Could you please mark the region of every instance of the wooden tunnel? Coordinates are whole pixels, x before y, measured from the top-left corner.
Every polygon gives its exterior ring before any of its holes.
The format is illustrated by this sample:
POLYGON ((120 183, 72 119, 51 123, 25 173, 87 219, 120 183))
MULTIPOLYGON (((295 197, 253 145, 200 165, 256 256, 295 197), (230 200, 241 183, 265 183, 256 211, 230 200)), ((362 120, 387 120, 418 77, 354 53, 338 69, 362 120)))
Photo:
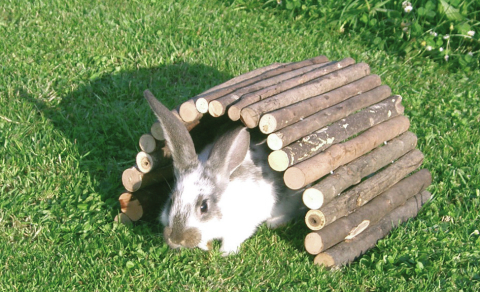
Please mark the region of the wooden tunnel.
MULTIPOLYGON (((305 250, 316 257, 314 263, 329 267, 347 264, 371 248, 395 226, 415 216, 431 195, 426 189, 433 182, 430 172, 425 169, 420 169, 424 156, 416 147, 418 138, 409 130, 410 122, 403 114, 402 97, 393 94, 387 85, 382 85, 379 75, 371 74, 369 65, 348 58, 338 61, 329 61, 324 55, 303 61, 283 64, 277 63, 251 71, 212 88, 188 100, 172 111, 185 125, 194 139, 201 136, 203 141, 213 138, 212 125, 240 120, 247 128, 257 128, 266 135, 268 147, 272 150, 267 160, 273 171, 283 172, 284 184, 294 190, 303 189, 303 201, 309 210, 304 221, 311 231, 305 238, 305 250)), ((119 198, 122 212, 114 219, 125 223, 158 216, 161 205, 167 197, 173 178, 172 162, 159 123, 153 123, 150 133, 142 135, 139 140, 140 151, 136 156, 136 165, 123 171, 122 182, 126 190, 119 198)))

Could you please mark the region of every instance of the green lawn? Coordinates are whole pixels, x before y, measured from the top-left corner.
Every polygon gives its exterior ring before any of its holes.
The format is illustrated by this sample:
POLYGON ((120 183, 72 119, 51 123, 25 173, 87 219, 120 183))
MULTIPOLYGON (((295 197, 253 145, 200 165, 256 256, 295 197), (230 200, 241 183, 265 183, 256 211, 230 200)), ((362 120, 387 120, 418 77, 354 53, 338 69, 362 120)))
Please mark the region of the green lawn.
POLYGON ((361 32, 340 33, 309 21, 293 21, 265 10, 243 10, 227 1, 170 0, 130 1, 125 0, 17 1, 2 0, 0 7, 0 169, 0 291, 212 291, 287 290, 386 291, 480 291, 480 222, 479 218, 480 198, 480 72, 449 69, 447 65, 421 57, 405 59, 372 46, 361 32), (368 64, 396 94, 402 95, 412 130, 419 138, 419 148, 425 155, 424 167, 431 170, 434 180, 429 190, 434 196, 415 220, 402 225, 365 255, 348 266, 331 271, 313 265, 313 258, 303 250, 303 238, 308 232, 301 222, 275 231, 262 227, 256 235, 243 244, 240 254, 224 259, 216 248, 212 253, 195 250, 171 251, 163 241, 160 226, 151 222, 143 222, 131 228, 114 224, 113 219, 119 210, 117 199, 122 189, 120 178, 122 171, 133 164, 140 135, 147 132, 154 119, 141 93, 148 88, 165 103, 172 107, 202 91, 242 73, 276 62, 298 61, 324 54, 332 60, 349 57, 368 64))

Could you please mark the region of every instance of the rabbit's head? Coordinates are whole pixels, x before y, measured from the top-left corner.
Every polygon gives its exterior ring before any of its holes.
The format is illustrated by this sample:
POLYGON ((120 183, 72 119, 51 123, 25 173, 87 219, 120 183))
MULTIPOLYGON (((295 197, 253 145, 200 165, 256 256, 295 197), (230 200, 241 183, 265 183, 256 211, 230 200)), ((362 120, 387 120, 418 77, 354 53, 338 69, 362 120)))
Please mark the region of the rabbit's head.
POLYGON ((161 220, 165 227, 164 236, 167 243, 173 248, 186 247, 190 248, 197 247, 204 249, 210 249, 211 240, 221 237, 218 233, 223 214, 219 202, 223 192, 229 184, 232 174, 243 162, 247 154, 250 143, 250 133, 243 127, 237 127, 223 135, 215 142, 206 160, 200 159, 195 151, 193 140, 183 123, 155 98, 149 91, 145 91, 145 97, 161 124, 167 144, 171 152, 173 161, 176 181, 169 200, 162 213, 161 220))

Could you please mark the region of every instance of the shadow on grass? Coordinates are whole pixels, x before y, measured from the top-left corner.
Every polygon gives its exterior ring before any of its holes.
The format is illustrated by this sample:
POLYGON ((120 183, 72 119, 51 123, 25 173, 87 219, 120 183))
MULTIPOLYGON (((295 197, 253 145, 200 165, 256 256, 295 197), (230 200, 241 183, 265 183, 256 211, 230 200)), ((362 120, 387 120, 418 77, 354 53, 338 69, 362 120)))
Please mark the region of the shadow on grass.
MULTIPOLYGON (((61 102, 54 106, 35 98, 24 92, 20 92, 23 98, 34 104, 39 112, 45 116, 75 147, 80 158, 78 164, 81 172, 86 172, 93 183, 93 187, 107 207, 112 220, 119 210, 118 198, 123 189, 121 181, 121 175, 123 170, 134 165, 136 153, 139 151, 138 140, 141 135, 148 132, 155 118, 143 97, 143 90, 149 89, 167 106, 171 108, 207 89, 232 77, 209 66, 198 64, 179 63, 174 65, 128 71, 122 71, 104 75, 97 79, 89 80, 80 84, 69 94, 61 97, 61 102)), ((57 186, 64 190, 69 186, 57 186)))
MULTIPOLYGON (((206 65, 181 63, 168 66, 119 72, 105 75, 97 79, 91 80, 80 85, 69 94, 63 97, 58 105, 52 106, 23 92, 21 95, 35 105, 38 111, 51 121, 55 127, 73 144, 78 152, 80 172, 87 173, 95 191, 104 203, 106 220, 113 219, 120 209, 118 198, 123 190, 121 179, 122 172, 135 164, 135 157, 139 150, 138 140, 141 135, 148 132, 155 118, 143 97, 143 90, 148 89, 170 109, 203 91, 232 78, 232 77, 206 65)), ((299 237, 298 232, 292 232, 299 229, 298 223, 274 231, 295 249, 303 250, 303 235, 299 237)), ((154 219, 136 222, 135 232, 162 233, 161 226, 154 219)), ((63 190, 69 190, 71 182, 65 180, 65 186, 57 186, 63 190)), ((79 192, 71 192, 75 196, 79 192)))

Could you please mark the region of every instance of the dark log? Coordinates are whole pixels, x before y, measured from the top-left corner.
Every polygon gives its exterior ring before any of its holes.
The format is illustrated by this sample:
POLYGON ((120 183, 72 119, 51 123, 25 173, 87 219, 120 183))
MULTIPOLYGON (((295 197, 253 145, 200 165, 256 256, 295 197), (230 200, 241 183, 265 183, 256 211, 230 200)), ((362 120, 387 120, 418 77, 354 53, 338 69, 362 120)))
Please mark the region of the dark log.
POLYGON ((174 176, 173 170, 173 166, 168 166, 164 167, 158 168, 153 171, 148 173, 144 173, 140 171, 135 167, 132 167, 125 170, 122 175, 122 183, 126 190, 130 192, 134 192, 146 187, 163 182, 172 180, 174 176))

